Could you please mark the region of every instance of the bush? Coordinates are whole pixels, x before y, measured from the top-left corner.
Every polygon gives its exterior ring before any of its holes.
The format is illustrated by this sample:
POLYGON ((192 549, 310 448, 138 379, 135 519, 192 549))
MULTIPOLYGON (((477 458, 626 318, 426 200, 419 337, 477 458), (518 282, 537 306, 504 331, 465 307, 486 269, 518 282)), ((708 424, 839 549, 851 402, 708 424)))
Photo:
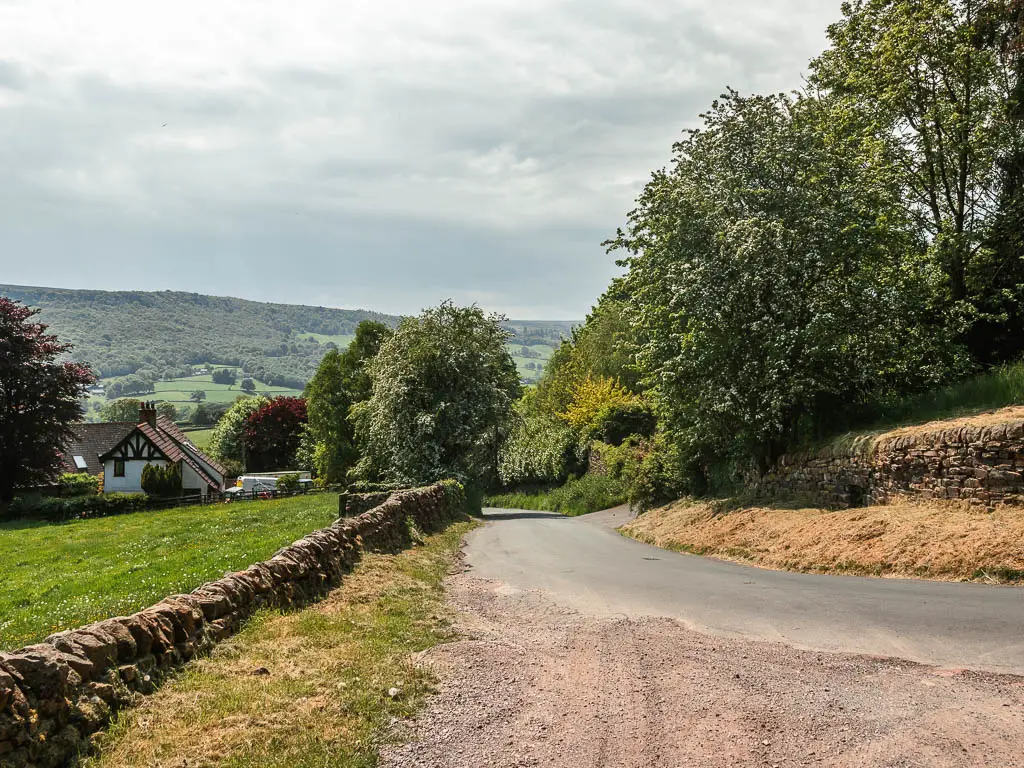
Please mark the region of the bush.
POLYGON ((444 480, 439 483, 443 486, 447 500, 447 507, 450 512, 459 512, 469 514, 479 515, 482 510, 482 497, 477 497, 475 501, 471 499, 466 489, 462 484, 455 480, 444 480))
POLYGON ((349 493, 378 493, 391 492, 408 489, 407 485, 400 483, 379 483, 364 481, 357 481, 349 484, 348 489, 349 493))
POLYGON ((611 476, 588 474, 582 477, 570 479, 565 485, 550 491, 535 493, 516 492, 488 497, 486 501, 488 506, 500 508, 549 511, 571 516, 578 516, 616 507, 627 501, 626 491, 620 482, 611 476))
POLYGON ((522 415, 499 453, 499 472, 502 483, 515 486, 532 483, 562 483, 572 474, 582 470, 583 464, 579 438, 575 431, 563 421, 550 415, 527 413, 522 415))
POLYGON ((594 439, 615 446, 621 445, 630 436, 644 437, 652 437, 656 429, 657 420, 653 410, 646 404, 638 400, 628 402, 606 405, 595 414, 589 435, 594 439))
POLYGON ((638 512, 646 511, 661 502, 668 502, 687 494, 703 494, 707 489, 706 474, 692 461, 688 462, 680 450, 668 442, 661 434, 652 439, 630 438, 618 447, 605 444, 597 444, 594 449, 600 453, 610 477, 620 484, 631 507, 638 512))
POLYGON ((143 468, 141 480, 142 489, 149 495, 160 497, 171 497, 180 496, 182 492, 182 473, 180 463, 164 467, 148 464, 143 468))
POLYGON ((59 495, 63 497, 90 496, 99 493, 100 477, 82 473, 64 473, 59 477, 57 485, 59 495))
POLYGON ((288 493, 295 493, 299 491, 300 487, 300 476, 297 472, 278 476, 276 483, 276 490, 288 493))
POLYGON ((225 478, 239 477, 245 474, 245 467, 241 462, 231 459, 225 459, 223 458, 218 460, 219 463, 225 471, 225 478))
POLYGON ((110 494, 106 495, 82 496, 67 498, 59 498, 32 496, 15 498, 6 508, 0 508, 0 520, 41 520, 51 522, 59 522, 74 519, 101 517, 138 511, 146 508, 148 498, 142 494, 110 494))

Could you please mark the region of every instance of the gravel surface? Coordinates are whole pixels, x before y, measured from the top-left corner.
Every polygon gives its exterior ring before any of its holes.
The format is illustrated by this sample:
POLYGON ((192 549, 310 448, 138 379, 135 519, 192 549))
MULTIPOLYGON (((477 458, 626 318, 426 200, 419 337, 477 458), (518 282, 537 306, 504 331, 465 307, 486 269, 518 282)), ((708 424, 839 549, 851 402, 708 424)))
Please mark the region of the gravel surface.
POLYGON ((405 745, 386 749, 381 765, 437 768, 539 766, 649 768, 664 766, 977 766, 1024 767, 1024 678, 939 669, 889 659, 802 651, 782 645, 701 635, 670 619, 597 618, 558 607, 540 592, 526 592, 464 573, 450 578, 450 598, 458 613, 463 640, 426 652, 419 661, 437 670, 442 684, 417 722, 396 724, 396 736, 405 745))

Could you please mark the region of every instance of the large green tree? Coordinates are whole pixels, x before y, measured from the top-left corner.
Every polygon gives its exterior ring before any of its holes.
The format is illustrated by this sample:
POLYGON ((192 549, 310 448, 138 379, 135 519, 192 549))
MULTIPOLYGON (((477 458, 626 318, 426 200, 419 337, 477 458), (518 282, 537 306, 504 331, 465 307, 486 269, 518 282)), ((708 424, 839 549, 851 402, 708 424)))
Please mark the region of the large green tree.
POLYGON ((32 320, 39 312, 0 296, 0 502, 10 501, 17 489, 46 483, 56 478, 61 466, 61 452, 73 436, 74 425, 82 416, 81 401, 88 385, 96 381, 91 371, 80 365, 56 360, 72 348, 46 332, 46 326, 32 320))
POLYGON ((696 458, 740 453, 767 462, 801 433, 885 392, 888 387, 924 385, 945 375, 949 354, 928 324, 929 271, 918 255, 922 248, 899 203, 899 188, 820 128, 842 107, 810 98, 773 96, 743 98, 732 92, 713 104, 702 129, 690 132, 676 146, 672 168, 655 173, 612 246, 628 251, 626 284, 636 327, 644 330, 637 361, 659 400, 669 432, 696 458))
POLYGON ((211 437, 209 446, 211 455, 217 458, 244 465, 245 453, 243 438, 249 417, 270 402, 268 398, 260 396, 239 397, 218 422, 211 437))
POLYGON ((371 394, 371 379, 366 369, 392 331, 380 322, 362 321, 357 328, 355 338, 344 353, 332 348, 323 358, 316 373, 305 389, 308 412, 308 425, 304 441, 312 441, 312 458, 319 477, 329 483, 345 482, 347 473, 358 461, 359 453, 353 424, 349 417, 352 405, 365 401, 371 394))
POLYGON ((860 132, 860 145, 848 145, 862 160, 881 165, 901 185, 900 203, 926 241, 931 260, 943 271, 951 327, 963 332, 978 360, 992 357, 984 334, 969 333, 974 324, 1005 319, 1005 291, 1020 272, 1018 255, 998 246, 993 250, 992 225, 1007 187, 1006 149, 1020 145, 1021 124, 1016 110, 1019 48, 1007 42, 1013 35, 1015 4, 1001 0, 856 0, 842 4, 844 18, 829 28, 830 48, 812 64, 812 85, 834 98, 842 106, 842 119, 833 123, 839 130, 860 132))
POLYGON ((380 469, 389 480, 421 484, 450 477, 477 486, 496 470, 497 453, 521 387, 516 368, 504 345, 508 337, 500 316, 486 314, 477 306, 461 307, 447 302, 404 321, 368 366, 373 395, 357 408, 357 421, 367 453, 367 464, 380 469))

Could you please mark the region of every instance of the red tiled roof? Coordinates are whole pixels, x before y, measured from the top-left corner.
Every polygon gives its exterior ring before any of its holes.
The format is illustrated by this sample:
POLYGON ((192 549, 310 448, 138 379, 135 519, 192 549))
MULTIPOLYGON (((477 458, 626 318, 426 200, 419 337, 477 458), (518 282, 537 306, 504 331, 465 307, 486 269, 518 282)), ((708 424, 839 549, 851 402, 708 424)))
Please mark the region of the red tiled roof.
POLYGON ((83 424, 76 429, 79 437, 69 447, 63 463, 69 472, 79 471, 74 464, 74 455, 81 455, 86 461, 89 474, 103 473, 102 457, 111 453, 133 434, 139 431, 171 463, 183 462, 193 469, 202 480, 214 488, 222 488, 226 471, 204 454, 168 419, 160 417, 155 427, 147 422, 133 424, 128 422, 83 424), (222 477, 218 480, 212 476, 207 466, 222 477))
POLYGON ((144 422, 138 425, 137 429, 165 455, 170 462, 175 463, 183 461, 191 467, 206 484, 219 489, 223 486, 221 481, 214 480, 196 459, 186 450, 177 444, 160 426, 154 427, 148 423, 144 422))
POLYGON ((82 471, 74 463, 74 456, 82 456, 88 466, 85 471, 92 475, 97 475, 103 472, 103 465, 99 458, 117 445, 134 430, 136 425, 130 422, 107 422, 103 423, 83 423, 76 426, 74 437, 65 450, 63 459, 64 469, 68 472, 76 473, 82 471))

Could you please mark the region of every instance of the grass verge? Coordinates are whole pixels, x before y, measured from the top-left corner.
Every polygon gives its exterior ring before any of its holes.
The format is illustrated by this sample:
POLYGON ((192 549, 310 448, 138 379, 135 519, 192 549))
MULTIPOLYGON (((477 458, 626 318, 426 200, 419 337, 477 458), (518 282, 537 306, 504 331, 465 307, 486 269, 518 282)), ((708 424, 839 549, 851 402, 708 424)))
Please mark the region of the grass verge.
POLYGON ((443 591, 443 580, 457 557, 463 536, 473 524, 461 522, 425 540, 424 545, 396 555, 367 555, 340 588, 312 608, 288 614, 264 613, 251 620, 241 633, 218 647, 209 658, 194 662, 179 677, 136 708, 124 711, 110 731, 99 739, 99 756, 86 761, 86 768, 130 768, 146 766, 201 766, 317 768, 366 768, 376 765, 378 751, 392 718, 405 718, 414 714, 432 688, 432 675, 415 665, 412 655, 453 637, 443 591))
POLYGON ((663 548, 738 561, 780 570, 998 583, 1024 582, 1024 509, 1001 507, 991 514, 957 502, 900 502, 892 505, 837 511, 803 508, 734 506, 726 501, 702 502, 685 500, 647 513, 622 529, 622 533, 663 548))
POLYGON ((277 500, 190 507, 55 524, 18 521, 0 524, 0 649, 11 649, 37 641, 52 633, 109 617, 133 613, 171 594, 189 591, 206 582, 272 556, 277 549, 333 522, 337 516, 337 495, 323 494, 277 500))
POLYGON ((619 482, 607 476, 593 475, 588 474, 578 479, 571 479, 563 486, 550 491, 534 492, 516 492, 490 496, 485 499, 485 505, 494 508, 547 511, 559 513, 569 516, 578 516, 616 507, 626 502, 626 493, 619 482))

